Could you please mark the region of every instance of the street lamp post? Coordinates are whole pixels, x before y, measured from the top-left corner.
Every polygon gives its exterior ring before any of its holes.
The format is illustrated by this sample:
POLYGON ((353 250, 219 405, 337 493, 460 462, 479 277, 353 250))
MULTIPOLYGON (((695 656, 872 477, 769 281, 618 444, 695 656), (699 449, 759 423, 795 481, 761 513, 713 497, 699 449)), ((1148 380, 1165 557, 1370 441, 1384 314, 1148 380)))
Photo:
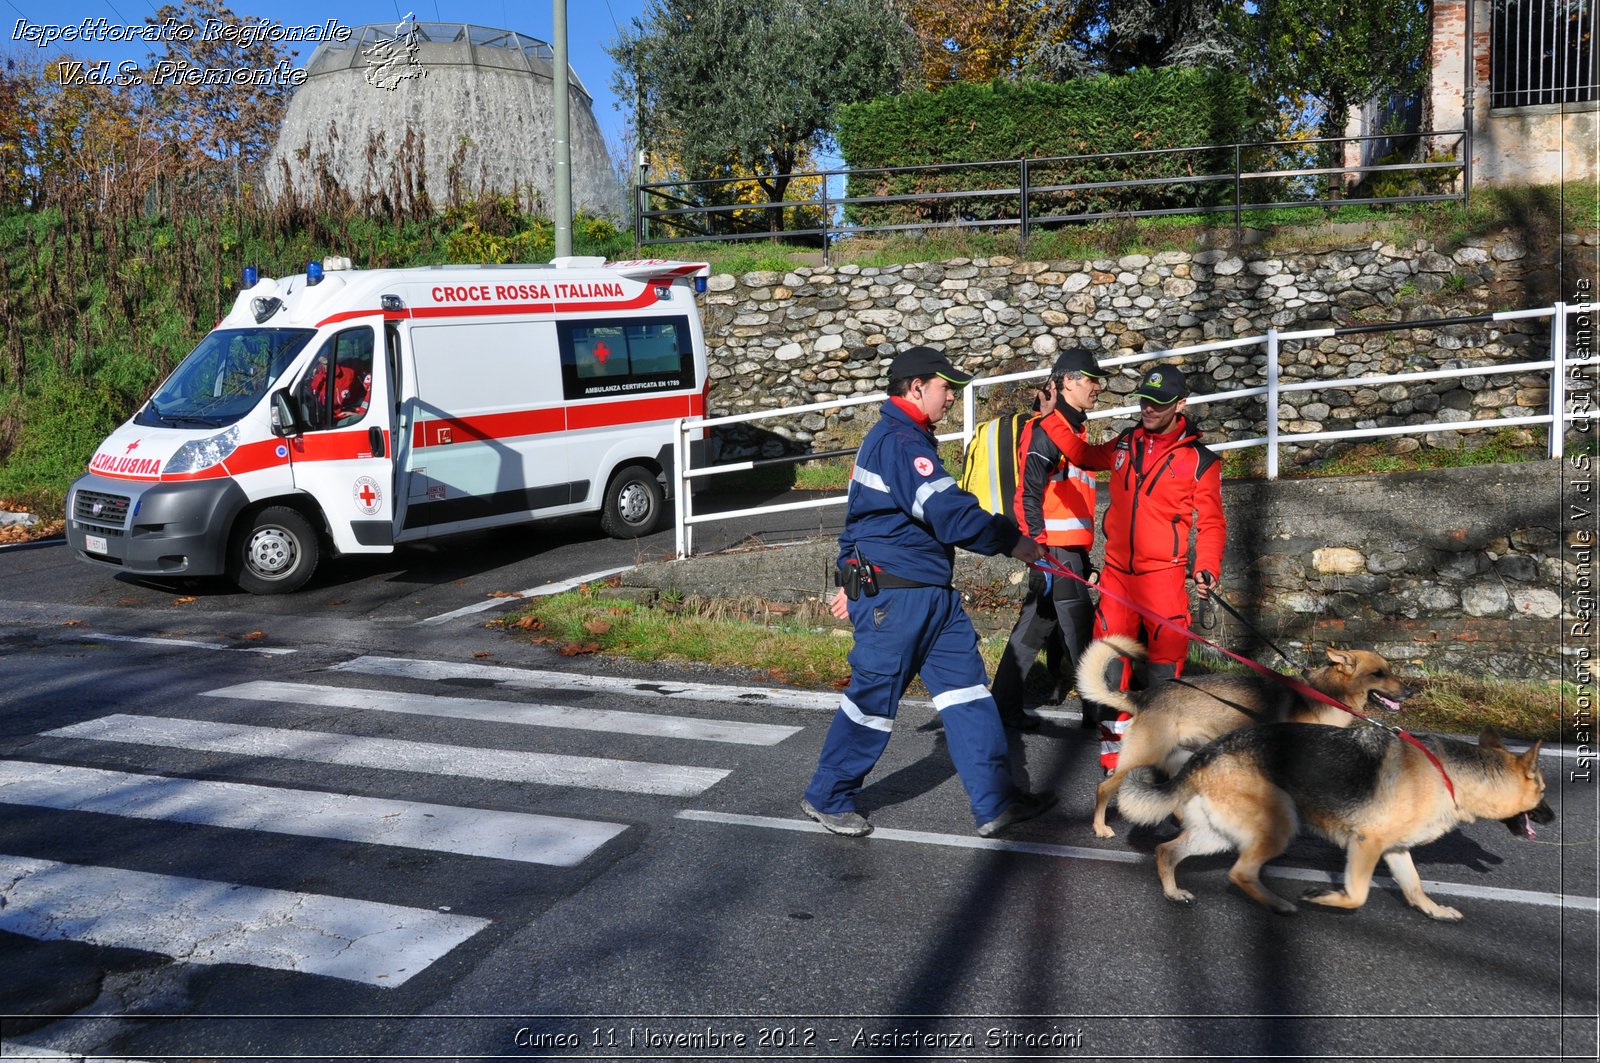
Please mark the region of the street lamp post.
POLYGON ((554 14, 554 208, 554 243, 556 257, 572 255, 572 214, 568 41, 566 13, 566 0, 553 0, 554 14))

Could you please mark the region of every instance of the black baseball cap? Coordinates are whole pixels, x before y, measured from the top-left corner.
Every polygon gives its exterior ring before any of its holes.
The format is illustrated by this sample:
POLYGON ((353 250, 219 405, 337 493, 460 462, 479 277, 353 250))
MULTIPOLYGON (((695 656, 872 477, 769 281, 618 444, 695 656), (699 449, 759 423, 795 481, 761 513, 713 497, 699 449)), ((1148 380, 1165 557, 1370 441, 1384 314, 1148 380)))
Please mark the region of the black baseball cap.
POLYGON ((932 347, 919 345, 905 349, 895 356, 889 368, 888 377, 891 381, 908 378, 924 378, 936 375, 942 377, 956 387, 964 386, 973 379, 972 374, 964 373, 954 367, 942 351, 932 347))
POLYGON ((1158 405, 1167 405, 1187 397, 1188 391, 1185 377, 1181 370, 1168 366, 1157 366, 1147 371, 1133 394, 1135 398, 1146 399, 1158 405))
POLYGON ((1052 377, 1060 377, 1070 373, 1078 374, 1095 379, 1105 379, 1108 375, 1099 365, 1093 353, 1084 348, 1070 348, 1060 352, 1055 361, 1051 373, 1052 377))

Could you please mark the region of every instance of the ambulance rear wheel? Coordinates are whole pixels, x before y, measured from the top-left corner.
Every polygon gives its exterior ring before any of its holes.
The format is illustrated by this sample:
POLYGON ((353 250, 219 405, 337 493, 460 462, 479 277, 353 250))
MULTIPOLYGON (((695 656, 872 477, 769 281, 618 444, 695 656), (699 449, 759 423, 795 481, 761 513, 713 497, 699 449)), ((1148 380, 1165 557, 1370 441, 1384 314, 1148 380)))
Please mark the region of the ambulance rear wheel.
POLYGON ((615 538, 636 538, 655 532, 663 522, 665 514, 665 493, 654 472, 640 466, 628 466, 619 471, 612 479, 607 490, 601 518, 601 526, 605 533, 615 538))
POLYGON ((244 521, 236 534, 229 556, 229 575, 240 588, 250 593, 263 595, 288 593, 298 590, 310 579, 319 561, 320 547, 316 530, 298 510, 284 506, 268 506, 244 521))

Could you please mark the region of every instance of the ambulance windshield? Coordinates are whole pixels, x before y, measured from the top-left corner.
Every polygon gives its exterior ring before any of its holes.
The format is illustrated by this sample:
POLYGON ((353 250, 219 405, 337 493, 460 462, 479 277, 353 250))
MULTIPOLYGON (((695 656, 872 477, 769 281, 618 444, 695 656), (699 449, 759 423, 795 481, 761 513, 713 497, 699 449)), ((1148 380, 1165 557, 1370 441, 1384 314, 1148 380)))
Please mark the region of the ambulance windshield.
POLYGON ((309 329, 246 328, 214 331, 206 336, 135 416, 134 422, 145 426, 214 428, 230 425, 255 407, 316 332, 309 329))

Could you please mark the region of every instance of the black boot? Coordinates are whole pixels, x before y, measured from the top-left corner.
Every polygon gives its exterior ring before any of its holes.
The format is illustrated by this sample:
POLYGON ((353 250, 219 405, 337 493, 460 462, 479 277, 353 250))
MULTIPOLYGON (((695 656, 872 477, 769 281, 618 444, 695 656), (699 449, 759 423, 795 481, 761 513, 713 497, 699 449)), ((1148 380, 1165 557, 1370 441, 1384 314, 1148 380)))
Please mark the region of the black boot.
POLYGON ((1153 687, 1159 683, 1173 680, 1177 678, 1178 664, 1156 663, 1148 663, 1147 670, 1148 687, 1153 687))

